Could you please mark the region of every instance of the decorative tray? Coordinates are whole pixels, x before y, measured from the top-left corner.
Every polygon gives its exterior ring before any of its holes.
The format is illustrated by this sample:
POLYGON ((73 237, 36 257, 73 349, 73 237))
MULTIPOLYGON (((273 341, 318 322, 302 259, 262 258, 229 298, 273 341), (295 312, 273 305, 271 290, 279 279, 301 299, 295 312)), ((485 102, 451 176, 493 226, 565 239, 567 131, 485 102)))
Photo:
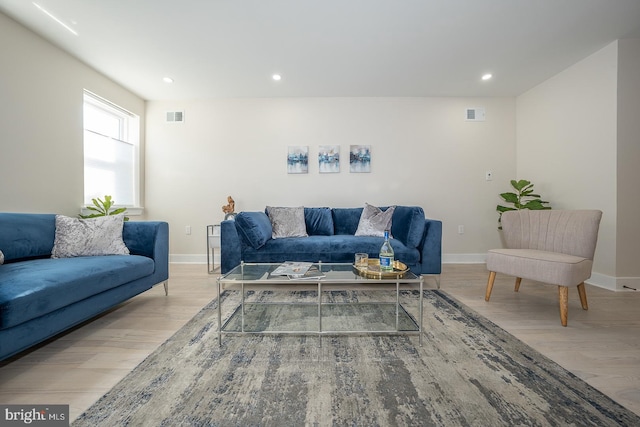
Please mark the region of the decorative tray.
POLYGON ((409 269, 405 264, 395 259, 393 263, 394 270, 389 272, 382 272, 380 269, 380 264, 379 259, 373 259, 369 258, 367 268, 354 266, 353 267, 354 272, 363 277, 374 279, 387 279, 402 278, 409 269))

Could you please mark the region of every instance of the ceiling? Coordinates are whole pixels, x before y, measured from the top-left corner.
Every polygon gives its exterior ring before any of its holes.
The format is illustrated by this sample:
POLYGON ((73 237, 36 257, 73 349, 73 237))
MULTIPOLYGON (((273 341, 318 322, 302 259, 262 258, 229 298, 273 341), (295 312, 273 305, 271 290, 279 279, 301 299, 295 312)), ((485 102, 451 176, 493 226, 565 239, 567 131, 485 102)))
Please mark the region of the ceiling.
POLYGON ((1 11, 147 100, 229 97, 314 97, 517 96, 617 39, 640 38, 640 0, 179 0, 0 0, 1 11), (73 34, 41 10, 37 4, 77 33, 73 34), (484 73, 494 74, 490 81, 480 80, 484 73), (276 72, 283 76, 278 83, 270 77, 276 72), (163 77, 174 78, 173 84, 163 83, 163 77))

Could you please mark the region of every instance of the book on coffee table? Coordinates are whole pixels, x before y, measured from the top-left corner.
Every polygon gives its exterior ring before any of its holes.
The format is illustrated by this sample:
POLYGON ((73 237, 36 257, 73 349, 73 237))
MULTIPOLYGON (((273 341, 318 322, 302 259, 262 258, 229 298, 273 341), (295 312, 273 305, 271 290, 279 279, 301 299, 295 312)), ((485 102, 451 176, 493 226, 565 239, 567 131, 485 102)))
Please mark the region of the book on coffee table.
POLYGON ((299 262, 287 261, 280 265, 275 270, 271 272, 271 275, 278 276, 303 275, 311 268, 312 264, 311 262, 299 262))
POLYGON ((290 279, 316 279, 326 277, 326 275, 319 270, 317 266, 312 266, 303 274, 289 274, 288 277, 290 279))

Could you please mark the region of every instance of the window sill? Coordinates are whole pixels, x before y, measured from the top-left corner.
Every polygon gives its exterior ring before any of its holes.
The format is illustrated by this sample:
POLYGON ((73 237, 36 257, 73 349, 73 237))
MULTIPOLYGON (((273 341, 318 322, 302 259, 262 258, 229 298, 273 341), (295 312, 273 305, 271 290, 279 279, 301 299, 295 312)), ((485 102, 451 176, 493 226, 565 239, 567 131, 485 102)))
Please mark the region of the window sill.
MULTIPOLYGON (((144 207, 126 207, 126 209, 125 216, 129 217, 134 216, 142 216, 144 213, 144 207)), ((96 212, 89 210, 86 206, 82 206, 80 209, 80 214, 83 215, 89 215, 96 212)), ((124 206, 113 206, 112 209, 116 209, 124 206)))

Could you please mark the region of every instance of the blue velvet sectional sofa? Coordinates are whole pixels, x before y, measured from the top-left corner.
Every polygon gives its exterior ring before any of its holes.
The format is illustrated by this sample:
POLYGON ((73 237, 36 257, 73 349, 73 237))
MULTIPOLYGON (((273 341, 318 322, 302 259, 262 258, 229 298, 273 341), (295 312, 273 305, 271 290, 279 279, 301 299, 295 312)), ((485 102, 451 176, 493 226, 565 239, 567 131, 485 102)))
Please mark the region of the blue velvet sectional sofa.
MULTIPOLYGON (((221 223, 221 272, 224 274, 242 262, 282 262, 286 261, 329 262, 353 262, 355 253, 361 252, 366 253, 371 257, 377 257, 383 242, 383 237, 355 236, 363 208, 312 208, 304 207, 304 216, 308 237, 272 238, 272 230, 269 218, 264 212, 240 212, 234 220, 226 220, 221 223)), ((395 253, 395 258, 406 264, 414 273, 439 276, 441 272, 441 254, 442 224, 440 220, 426 219, 422 208, 413 206, 397 206, 393 212, 391 231, 392 236, 391 243, 395 253)))
POLYGON ((0 360, 5 359, 95 316, 164 281, 167 293, 168 267, 168 224, 164 222, 124 222, 122 238, 131 255, 86 256, 52 259, 51 255, 54 244, 56 225, 55 214, 0 213, 0 250, 4 255, 4 264, 0 265, 0 360))

